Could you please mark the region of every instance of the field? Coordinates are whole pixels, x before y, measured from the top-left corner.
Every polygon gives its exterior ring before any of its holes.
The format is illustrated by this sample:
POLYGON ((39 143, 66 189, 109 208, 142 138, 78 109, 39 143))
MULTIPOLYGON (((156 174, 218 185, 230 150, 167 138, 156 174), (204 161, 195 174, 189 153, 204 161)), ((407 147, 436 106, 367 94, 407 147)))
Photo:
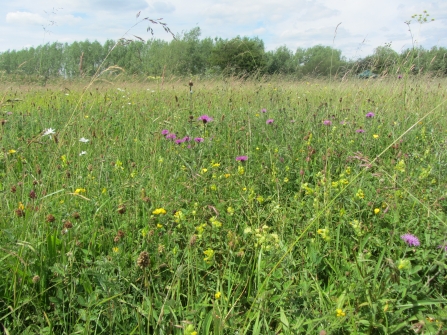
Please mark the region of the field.
POLYGON ((0 222, 0 323, 5 334, 321 334, 447 334, 447 190, 446 80, 406 76, 371 80, 319 81, 243 80, 233 79, 200 81, 151 79, 144 83, 115 83, 96 81, 87 87, 66 83, 45 87, 12 85, 1 89, 0 222))

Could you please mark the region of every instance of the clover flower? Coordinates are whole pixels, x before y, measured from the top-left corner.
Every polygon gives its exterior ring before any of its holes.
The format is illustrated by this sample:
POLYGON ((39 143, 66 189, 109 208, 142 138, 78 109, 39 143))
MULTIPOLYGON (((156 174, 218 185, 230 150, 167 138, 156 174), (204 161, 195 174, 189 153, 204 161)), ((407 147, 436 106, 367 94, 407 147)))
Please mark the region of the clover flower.
POLYGON ((418 238, 414 235, 408 233, 400 236, 403 241, 409 246, 419 246, 420 244, 420 242, 418 238))

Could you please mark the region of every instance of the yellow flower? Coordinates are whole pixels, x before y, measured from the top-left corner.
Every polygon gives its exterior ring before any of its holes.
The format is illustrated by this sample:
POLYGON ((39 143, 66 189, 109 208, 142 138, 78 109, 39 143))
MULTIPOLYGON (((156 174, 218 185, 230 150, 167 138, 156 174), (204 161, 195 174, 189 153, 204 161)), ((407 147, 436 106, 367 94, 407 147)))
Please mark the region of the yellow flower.
POLYGON ((107 190, 105 187, 103 188, 101 193, 104 194, 108 191, 107 190))
POLYGON ((356 194, 356 198, 357 197, 361 199, 364 199, 365 196, 363 191, 360 189, 359 189, 356 194))
POLYGON ((25 208, 25 207, 22 202, 19 202, 18 209, 23 211, 25 208))
POLYGON ((163 226, 163 224, 162 226, 159 222, 157 225, 157 228, 162 228, 163 226))
POLYGON ((379 135, 378 134, 374 134, 373 137, 374 139, 378 139, 379 137, 379 135))
POLYGON ((114 253, 118 253, 119 252, 119 248, 117 247, 113 247, 112 249, 114 253))
POLYGON ((205 256, 204 261, 209 263, 211 262, 214 255, 214 250, 213 250, 209 248, 202 253, 204 253, 206 257, 205 256))
POLYGON ((380 213, 380 209, 379 208, 375 208, 374 210, 374 214, 376 214, 376 215, 380 213))
POLYGON ((238 172, 241 176, 242 175, 245 173, 244 167, 242 166, 238 166, 238 172))
POLYGON ((216 300, 220 299, 221 295, 221 292, 216 292, 215 294, 215 298, 216 300))
POLYGON ((344 311, 342 309, 338 308, 336 310, 336 316, 338 317, 342 317, 346 315, 344 311))
POLYGON ((216 168, 220 166, 220 163, 215 163, 211 165, 213 166, 211 167, 216 168))
POLYGON ((11 148, 8 152, 9 154, 13 154, 17 152, 16 150, 12 149, 11 148))
POLYGON ((233 215, 234 213, 234 208, 230 207, 227 208, 227 212, 229 215, 233 215))
POLYGON ((86 191, 86 189, 84 188, 77 188, 74 193, 76 194, 85 193, 86 191))
POLYGON ((159 208, 155 209, 152 213, 152 214, 157 215, 163 214, 163 215, 167 213, 165 209, 163 208, 159 208))

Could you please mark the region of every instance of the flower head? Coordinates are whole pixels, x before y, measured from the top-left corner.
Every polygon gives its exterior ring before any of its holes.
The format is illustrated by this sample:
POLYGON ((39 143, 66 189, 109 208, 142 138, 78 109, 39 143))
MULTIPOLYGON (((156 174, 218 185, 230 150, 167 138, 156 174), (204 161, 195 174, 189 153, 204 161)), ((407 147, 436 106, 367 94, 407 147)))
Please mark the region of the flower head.
POLYGON ((43 136, 45 136, 55 134, 55 129, 51 128, 47 128, 49 129, 46 129, 42 135, 43 136))
POLYGON ((236 159, 236 161, 246 161, 248 160, 248 156, 237 156, 236 159))
POLYGON ((155 209, 152 213, 152 214, 157 215, 163 214, 163 215, 167 213, 165 209, 163 208, 159 208, 155 209))
POLYGON ((204 138, 199 137, 195 137, 197 138, 194 138, 194 141, 198 143, 204 142, 204 138))
POLYGON ((407 233, 407 234, 402 235, 400 236, 402 240, 404 240, 405 243, 410 246, 419 246, 420 244, 420 243, 419 239, 415 236, 407 233))
POLYGON ((170 133, 165 136, 166 139, 170 139, 172 140, 176 139, 176 135, 174 133, 170 133))
POLYGON ((205 114, 205 115, 200 116, 198 119, 200 121, 201 121, 205 124, 209 122, 213 121, 213 118, 205 114))
POLYGON ((266 110, 268 109, 265 108, 261 109, 262 114, 263 113, 266 113, 268 111, 266 110))
POLYGON ((169 131, 167 129, 163 129, 161 132, 161 134, 165 136, 169 134, 169 131))
POLYGON ((336 310, 336 316, 338 317, 342 317, 346 315, 344 311, 342 309, 338 308, 336 310))
POLYGON ((78 140, 83 143, 88 143, 89 141, 90 140, 85 138, 83 137, 78 140))
POLYGON ((323 125, 328 125, 329 126, 333 123, 329 120, 324 120, 323 123, 323 125))
POLYGON ((376 115, 372 112, 369 112, 366 114, 366 118, 372 118, 376 115))
POLYGON ((266 124, 273 124, 274 120, 272 119, 268 119, 266 122, 266 124))
POLYGON ((356 132, 357 133, 363 133, 366 131, 364 129, 360 128, 361 129, 357 129, 356 132))

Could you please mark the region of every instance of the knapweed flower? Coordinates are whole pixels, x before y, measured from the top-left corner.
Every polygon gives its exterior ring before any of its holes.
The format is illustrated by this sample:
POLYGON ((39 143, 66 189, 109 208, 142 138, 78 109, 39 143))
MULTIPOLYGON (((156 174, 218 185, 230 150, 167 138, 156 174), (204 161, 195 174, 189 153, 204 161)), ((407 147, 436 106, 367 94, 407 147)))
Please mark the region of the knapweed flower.
POLYGON ((411 234, 408 233, 400 236, 403 241, 409 246, 419 246, 420 244, 420 243, 419 239, 415 236, 411 234))
POLYGON ((167 213, 165 209, 163 208, 159 208, 155 209, 152 213, 152 214, 157 215, 163 215, 167 213))
POLYGON ((55 134, 55 129, 51 128, 47 128, 49 129, 46 129, 42 135, 43 136, 51 135, 55 134))
POLYGON ((161 132, 161 134, 165 136, 169 134, 169 130, 165 129, 164 128, 161 132))
POLYGON ((372 112, 369 112, 366 114, 366 118, 372 118, 376 115, 372 112))
POLYGON ((332 125, 332 122, 329 120, 324 120, 323 123, 323 125, 327 125, 328 126, 332 125))
POLYGON ((274 120, 272 119, 268 119, 266 122, 266 124, 273 124, 274 120))
POLYGON ((90 140, 85 138, 83 137, 78 140, 83 143, 88 143, 89 141, 90 140))
POLYGON ((248 160, 248 156, 237 156, 236 159, 236 161, 246 161, 248 160))
POLYGON ((402 79, 404 77, 402 75, 398 75, 398 79, 402 79))
POLYGON ((199 137, 195 137, 197 138, 194 138, 194 140, 197 144, 198 143, 204 142, 204 138, 199 137))
POLYGON ((338 308, 336 310, 336 316, 339 317, 344 317, 346 315, 344 311, 342 309, 338 308))
POLYGON ((366 131, 364 129, 360 128, 361 129, 357 129, 356 132, 357 133, 363 133, 366 131))
POLYGON ((172 140, 176 139, 176 135, 174 133, 170 133, 166 135, 165 138, 168 139, 172 140))
POLYGON ((185 142, 185 140, 183 139, 179 139, 174 142, 179 145, 180 144, 185 142))
POLYGON ((264 108, 262 109, 261 110, 262 113, 266 113, 267 111, 268 110, 264 108))
POLYGON ((213 118, 205 114, 205 115, 200 116, 198 119, 200 121, 201 121, 205 124, 209 122, 213 121, 213 118))

